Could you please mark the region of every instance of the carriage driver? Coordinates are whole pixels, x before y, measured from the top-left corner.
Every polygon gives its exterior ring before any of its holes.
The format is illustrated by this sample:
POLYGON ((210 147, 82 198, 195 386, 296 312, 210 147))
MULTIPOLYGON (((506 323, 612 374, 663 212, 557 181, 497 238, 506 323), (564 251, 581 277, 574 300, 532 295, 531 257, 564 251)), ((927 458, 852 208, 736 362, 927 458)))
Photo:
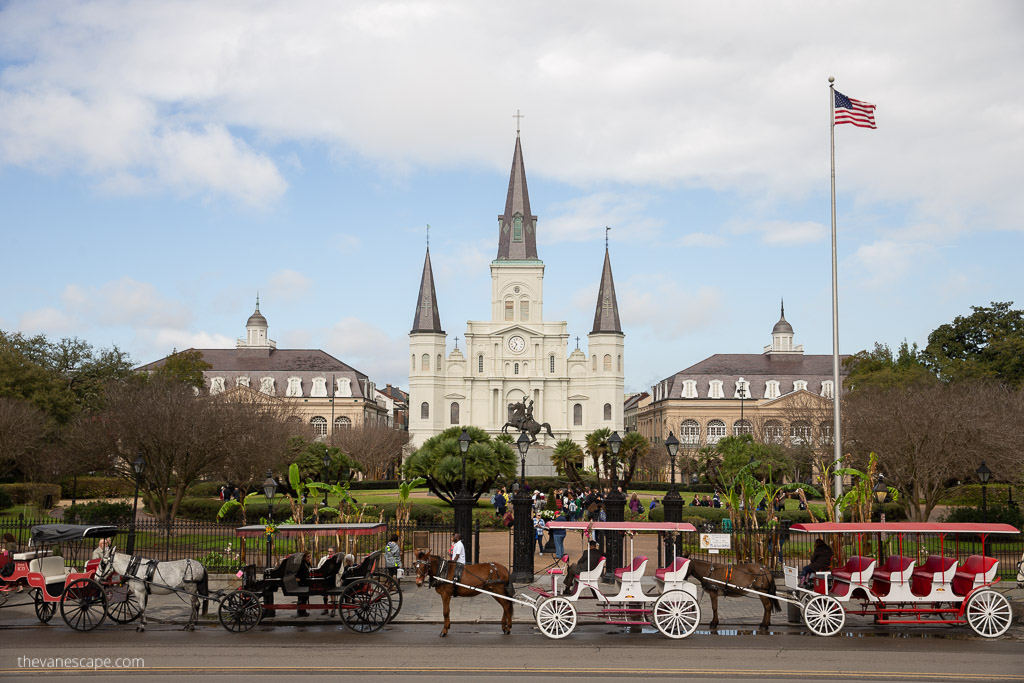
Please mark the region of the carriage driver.
POLYGON ((563 592, 564 595, 571 594, 577 576, 581 573, 587 571, 591 571, 597 567, 601 560, 601 556, 597 540, 592 538, 589 542, 589 548, 581 557, 577 562, 569 566, 566 573, 565 586, 563 592))
POLYGON ((98 542, 96 547, 93 552, 91 556, 92 559, 102 559, 106 548, 111 545, 113 539, 107 538, 101 538, 98 542))
MULTIPOLYGON (((455 565, 453 581, 457 583, 461 581, 462 574, 466 560, 466 555, 464 545, 461 539, 461 534, 457 532, 452 534, 452 543, 449 554, 449 560, 454 561, 455 565)), ((453 597, 457 596, 457 587, 453 585, 453 597)))

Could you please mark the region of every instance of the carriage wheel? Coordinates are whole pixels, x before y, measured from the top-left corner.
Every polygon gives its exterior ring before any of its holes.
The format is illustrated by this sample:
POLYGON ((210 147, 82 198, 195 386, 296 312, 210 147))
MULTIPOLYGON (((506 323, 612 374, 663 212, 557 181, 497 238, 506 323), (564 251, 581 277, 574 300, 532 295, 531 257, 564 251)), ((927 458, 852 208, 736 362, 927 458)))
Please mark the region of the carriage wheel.
POLYGON ((93 579, 79 579, 72 582, 65 588, 60 601, 60 610, 62 618, 68 626, 77 631, 89 631, 94 629, 102 623, 106 617, 107 600, 103 587, 93 579))
POLYGON ((653 606, 653 616, 654 624, 663 635, 676 639, 684 638, 690 635, 696 630, 701 618, 701 613, 699 605, 689 594, 681 590, 671 590, 658 597, 653 606))
POLYGON ((388 622, 392 614, 393 604, 387 588, 375 580, 363 578, 355 581, 346 587, 340 598, 339 611, 342 619, 346 626, 357 633, 369 633, 377 631, 388 622))
POLYGON ((222 626, 227 630, 234 633, 241 633, 246 632, 258 625, 263 615, 263 610, 259 598, 252 592, 239 589, 228 594, 220 601, 218 609, 218 618, 222 626))
POLYGON ((110 619, 119 624, 131 623, 141 615, 142 609, 133 592, 126 586, 111 586, 106 588, 106 595, 107 601, 106 614, 110 619), (123 595, 118 591, 124 591, 123 595))
POLYGON ((399 582, 389 574, 373 572, 370 578, 379 582, 387 589, 392 602, 392 609, 387 621, 389 624, 400 611, 403 603, 403 594, 399 582))
POLYGON ((816 635, 823 636, 833 636, 841 630, 845 622, 845 612, 841 604, 832 596, 818 595, 813 597, 804 605, 803 612, 804 620, 809 629, 816 635))
POLYGON ((536 608, 535 619, 538 627, 545 636, 554 639, 560 639, 570 634, 575 628, 577 624, 577 612, 572 602, 564 597, 556 596, 545 600, 536 608))
POLYGON ((1009 602, 1003 594, 991 589, 983 589, 972 594, 966 606, 966 618, 971 629, 980 636, 987 637, 997 637, 1004 634, 1010 627, 1012 620, 1012 610, 1009 602))
POLYGON ((43 623, 48 623, 56 612, 57 606, 56 601, 48 602, 45 598, 41 589, 37 589, 33 591, 33 597, 36 617, 43 623))

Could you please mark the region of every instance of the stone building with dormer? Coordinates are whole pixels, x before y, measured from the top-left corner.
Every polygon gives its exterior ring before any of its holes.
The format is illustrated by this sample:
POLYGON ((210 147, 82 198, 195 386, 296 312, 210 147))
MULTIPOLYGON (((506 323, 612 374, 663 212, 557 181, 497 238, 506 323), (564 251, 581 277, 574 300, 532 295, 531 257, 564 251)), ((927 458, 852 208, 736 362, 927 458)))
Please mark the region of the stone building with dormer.
MULTIPOLYGON (((200 352, 204 361, 212 367, 203 372, 205 389, 212 395, 241 390, 257 391, 262 399, 278 401, 285 405, 292 417, 310 426, 314 436, 325 437, 337 430, 369 424, 390 424, 389 409, 373 383, 366 375, 319 349, 278 349, 276 342, 270 339, 268 322, 260 311, 258 296, 255 311, 247 320, 245 338, 237 340, 235 349, 188 349, 200 352)), ((153 371, 163 364, 164 359, 139 367, 139 371, 153 371)))
POLYGON ((543 446, 568 437, 582 444, 587 433, 601 427, 623 430, 624 344, 608 250, 606 245, 593 325, 585 352, 577 348, 569 354, 567 322, 544 320, 543 289, 545 266, 537 254, 537 217, 531 213, 521 141, 517 133, 504 213, 498 216, 498 241, 496 258, 490 263, 492 308, 488 319, 467 322, 464 349, 447 350, 447 333, 442 329, 429 249, 426 253, 410 338, 409 428, 412 447, 454 425, 473 425, 497 435, 510 417, 510 404, 532 401, 535 420, 550 424, 554 439, 538 434, 543 446))

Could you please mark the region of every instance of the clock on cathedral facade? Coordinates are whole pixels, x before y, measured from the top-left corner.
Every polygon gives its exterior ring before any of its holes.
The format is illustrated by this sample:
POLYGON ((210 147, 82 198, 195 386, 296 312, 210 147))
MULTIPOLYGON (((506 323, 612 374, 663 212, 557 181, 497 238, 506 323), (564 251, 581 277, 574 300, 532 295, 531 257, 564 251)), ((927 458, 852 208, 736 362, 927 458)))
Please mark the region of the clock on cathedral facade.
MULTIPOLYGON (((621 431, 624 389, 624 335, 621 329, 607 245, 596 302, 594 325, 588 336, 587 354, 577 348, 568 353, 569 339, 566 322, 543 320, 543 280, 545 265, 538 257, 536 245, 537 217, 531 214, 520 139, 517 134, 505 210, 498 218, 498 256, 491 262, 492 310, 489 320, 467 322, 464 350, 447 351, 447 335, 441 327, 428 247, 410 339, 409 422, 410 440, 413 447, 452 426, 476 426, 496 435, 508 420, 511 403, 534 401, 534 419, 550 424, 556 440, 568 437, 582 444, 587 433, 602 427, 621 431)), ((538 436, 547 446, 554 445, 550 437, 538 436)))

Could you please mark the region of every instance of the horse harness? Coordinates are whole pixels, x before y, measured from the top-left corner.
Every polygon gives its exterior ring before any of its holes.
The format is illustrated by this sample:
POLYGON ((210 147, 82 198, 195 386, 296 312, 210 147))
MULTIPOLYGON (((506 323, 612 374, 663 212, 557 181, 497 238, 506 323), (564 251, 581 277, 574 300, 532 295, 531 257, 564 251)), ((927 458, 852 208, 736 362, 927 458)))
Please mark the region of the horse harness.
MULTIPOLYGON (((506 582, 497 577, 497 570, 496 565, 492 562, 488 562, 489 570, 486 579, 471 571, 466 570, 464 565, 463 572, 481 581, 483 588, 496 584, 501 584, 506 582)), ((441 559, 438 570, 438 575, 447 575, 447 566, 453 562, 451 560, 441 559)), ((436 587, 438 583, 436 575, 430 575, 429 587, 436 587)))
POLYGON ((132 555, 125 572, 125 576, 143 581, 145 586, 145 590, 147 595, 151 593, 151 584, 159 562, 156 560, 148 560, 137 555, 132 555), (138 572, 143 561, 147 562, 144 576, 138 573, 138 572))

